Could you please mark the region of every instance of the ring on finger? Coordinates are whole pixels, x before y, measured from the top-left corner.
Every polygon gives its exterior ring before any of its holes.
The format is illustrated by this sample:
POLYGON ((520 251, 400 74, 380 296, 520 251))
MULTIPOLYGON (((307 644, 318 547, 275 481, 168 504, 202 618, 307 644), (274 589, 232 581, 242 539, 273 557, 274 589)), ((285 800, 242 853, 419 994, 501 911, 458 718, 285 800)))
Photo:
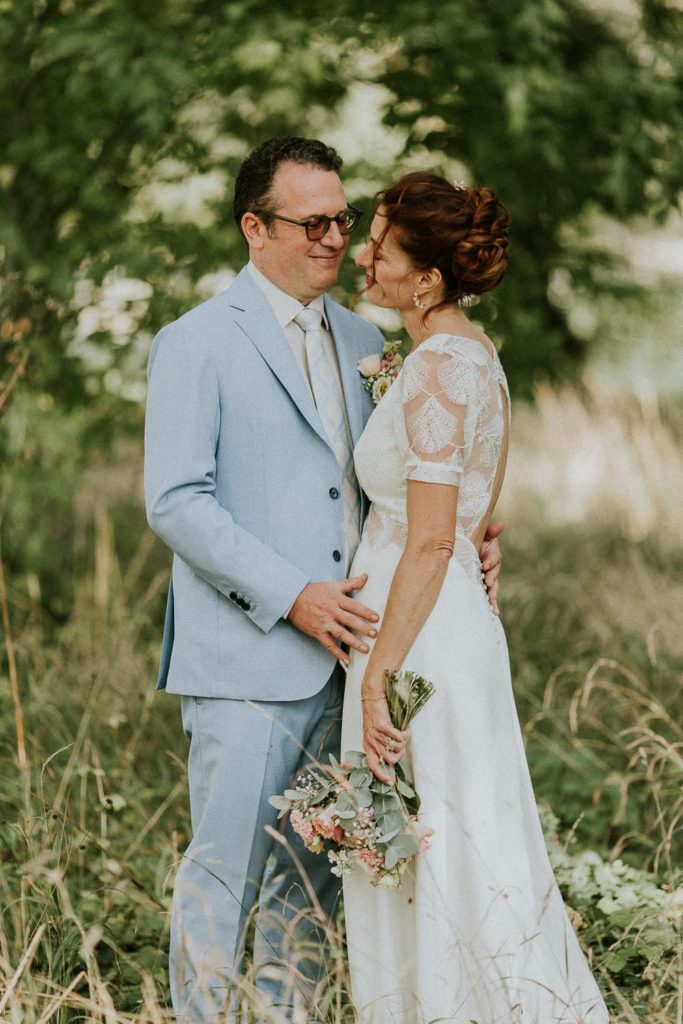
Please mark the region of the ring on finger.
POLYGON ((395 745, 393 741, 394 740, 389 739, 386 744, 385 747, 385 751, 388 753, 392 753, 395 749, 395 745))

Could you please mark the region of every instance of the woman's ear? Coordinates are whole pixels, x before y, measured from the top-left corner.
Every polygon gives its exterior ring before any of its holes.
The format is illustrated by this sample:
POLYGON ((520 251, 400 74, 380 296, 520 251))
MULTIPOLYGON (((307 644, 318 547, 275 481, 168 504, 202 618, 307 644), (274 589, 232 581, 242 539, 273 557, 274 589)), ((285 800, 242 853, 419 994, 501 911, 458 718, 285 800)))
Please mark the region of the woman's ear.
POLYGON ((442 286, 443 280, 441 272, 436 267, 429 270, 420 272, 417 282, 416 291, 422 298, 429 296, 433 297, 435 293, 438 294, 442 286))
POLYGON ((441 272, 436 268, 431 268, 430 270, 421 272, 418 282, 418 287, 426 291, 430 291, 439 286, 443 280, 441 272))

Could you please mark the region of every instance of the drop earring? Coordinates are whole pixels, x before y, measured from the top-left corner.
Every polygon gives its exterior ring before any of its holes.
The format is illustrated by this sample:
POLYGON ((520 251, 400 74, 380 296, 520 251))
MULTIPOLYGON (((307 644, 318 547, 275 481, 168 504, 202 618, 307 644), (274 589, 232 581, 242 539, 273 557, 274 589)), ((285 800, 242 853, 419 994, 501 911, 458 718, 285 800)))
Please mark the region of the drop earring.
POLYGON ((421 309, 427 308, 421 300, 418 294, 417 290, 414 291, 412 299, 414 304, 416 308, 421 309))

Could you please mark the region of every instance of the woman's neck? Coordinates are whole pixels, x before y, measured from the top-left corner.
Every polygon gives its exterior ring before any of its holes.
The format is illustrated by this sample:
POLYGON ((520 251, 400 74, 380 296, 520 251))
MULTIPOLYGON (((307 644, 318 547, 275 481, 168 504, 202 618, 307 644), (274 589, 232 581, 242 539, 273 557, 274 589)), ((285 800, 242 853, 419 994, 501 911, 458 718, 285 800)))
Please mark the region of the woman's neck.
POLYGON ((459 335, 481 341, 483 334, 468 318, 459 306, 449 306, 436 311, 432 314, 425 316, 426 310, 415 307, 401 311, 402 320, 405 329, 413 342, 413 349, 427 338, 439 333, 459 335))

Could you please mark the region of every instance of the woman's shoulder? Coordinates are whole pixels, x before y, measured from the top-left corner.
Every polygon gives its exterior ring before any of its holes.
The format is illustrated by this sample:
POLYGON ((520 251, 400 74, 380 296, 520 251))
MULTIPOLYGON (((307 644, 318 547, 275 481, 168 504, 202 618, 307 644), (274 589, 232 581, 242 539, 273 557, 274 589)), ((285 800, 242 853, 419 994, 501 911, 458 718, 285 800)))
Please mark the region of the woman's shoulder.
POLYGON ((439 353, 444 357, 450 357, 480 365, 485 365, 493 361, 497 358, 495 347, 488 337, 483 334, 479 337, 446 333, 442 332, 429 336, 414 349, 412 354, 420 354, 424 355, 429 352, 439 353))

